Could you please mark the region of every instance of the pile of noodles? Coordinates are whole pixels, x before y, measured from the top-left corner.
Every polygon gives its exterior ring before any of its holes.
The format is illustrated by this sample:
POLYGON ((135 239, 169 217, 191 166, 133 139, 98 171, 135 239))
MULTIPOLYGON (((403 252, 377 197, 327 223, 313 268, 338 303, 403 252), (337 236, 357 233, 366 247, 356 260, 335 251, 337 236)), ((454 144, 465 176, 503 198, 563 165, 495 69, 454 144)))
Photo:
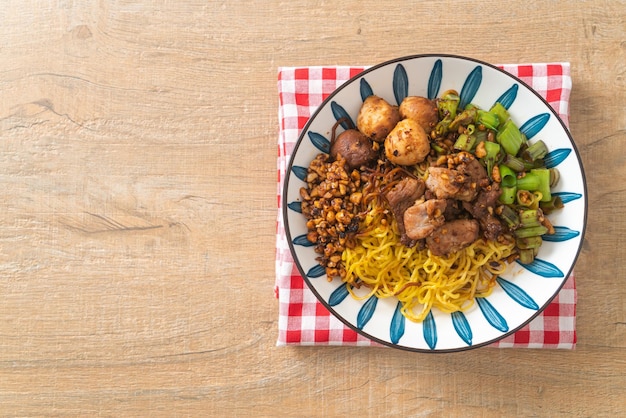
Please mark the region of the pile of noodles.
POLYGON ((370 209, 362 221, 359 233, 356 238, 356 246, 343 250, 342 259, 347 273, 344 279, 349 284, 348 289, 355 299, 366 299, 375 294, 378 298, 397 297, 402 304, 401 313, 410 320, 417 322, 423 321, 433 307, 448 313, 465 310, 472 306, 474 298, 489 296, 495 283, 495 277, 506 269, 506 260, 512 253, 515 244, 504 244, 480 239, 462 250, 447 256, 433 256, 428 249, 410 248, 402 244, 392 215, 374 200, 370 204, 370 209), (369 288, 368 294, 360 296, 355 293, 354 288, 369 288))

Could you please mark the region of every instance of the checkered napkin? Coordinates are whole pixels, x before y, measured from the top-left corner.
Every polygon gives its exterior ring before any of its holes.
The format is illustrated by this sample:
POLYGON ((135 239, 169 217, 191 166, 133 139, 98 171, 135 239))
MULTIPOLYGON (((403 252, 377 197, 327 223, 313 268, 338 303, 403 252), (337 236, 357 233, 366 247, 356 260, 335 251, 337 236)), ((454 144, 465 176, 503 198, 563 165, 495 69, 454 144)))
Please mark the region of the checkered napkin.
MULTIPOLYGON (((286 238, 282 215, 282 196, 283 182, 290 156, 301 131, 310 117, 326 97, 342 84, 368 67, 362 66, 317 66, 313 67, 280 67, 278 73, 279 111, 280 131, 278 145, 278 204, 275 296, 279 299, 278 346, 291 345, 330 345, 379 346, 381 345, 353 331, 332 315, 316 298, 306 285, 292 259, 286 238)), ((576 343, 575 319, 577 295, 574 276, 572 272, 559 294, 545 310, 526 326, 491 346, 497 347, 540 348, 556 348, 573 349, 576 343)), ((565 123, 569 122, 569 99, 571 88, 570 63, 519 64, 498 66, 528 84, 548 101, 565 123)))

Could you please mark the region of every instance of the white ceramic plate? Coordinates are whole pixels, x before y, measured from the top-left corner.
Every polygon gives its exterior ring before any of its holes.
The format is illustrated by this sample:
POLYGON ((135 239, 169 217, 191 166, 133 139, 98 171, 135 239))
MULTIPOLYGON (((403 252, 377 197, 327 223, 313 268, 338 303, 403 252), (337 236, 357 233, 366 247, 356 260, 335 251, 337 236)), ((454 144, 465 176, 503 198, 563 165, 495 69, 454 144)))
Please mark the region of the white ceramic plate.
POLYGON ((395 59, 370 68, 351 79, 330 95, 308 121, 294 149, 286 175, 283 203, 286 233, 295 262, 307 285, 332 314, 359 333, 382 344, 413 351, 443 352, 470 349, 496 342, 524 326, 540 313, 558 293, 572 270, 581 248, 587 216, 587 198, 584 174, 580 158, 570 134, 556 113, 541 96, 520 80, 490 64, 469 58, 446 55, 419 55, 395 59), (463 313, 446 314, 435 308, 423 323, 407 321, 399 312, 399 303, 395 298, 356 300, 347 294, 345 284, 338 278, 329 282, 322 267, 315 260, 317 256, 305 237, 307 232, 305 217, 300 213, 299 188, 305 185, 303 178, 309 163, 319 152, 327 152, 332 128, 338 119, 347 115, 354 121, 365 97, 375 94, 396 105, 409 94, 434 98, 449 88, 460 92, 461 106, 470 102, 488 110, 497 100, 507 107, 512 119, 531 140, 542 139, 551 151, 545 161, 549 167, 558 167, 562 179, 554 190, 566 204, 564 208, 551 214, 550 218, 557 231, 555 235, 546 238, 535 261, 529 265, 514 263, 497 280, 497 286, 489 297, 476 299, 477 303, 463 313))

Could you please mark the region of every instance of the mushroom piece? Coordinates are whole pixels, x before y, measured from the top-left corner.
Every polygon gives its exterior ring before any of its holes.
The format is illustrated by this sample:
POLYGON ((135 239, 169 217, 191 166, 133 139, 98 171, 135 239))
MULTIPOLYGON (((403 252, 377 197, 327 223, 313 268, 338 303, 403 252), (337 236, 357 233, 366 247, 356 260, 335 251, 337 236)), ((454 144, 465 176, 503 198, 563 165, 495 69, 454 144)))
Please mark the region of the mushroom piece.
POLYGON ((350 169, 358 168, 376 159, 377 153, 371 140, 358 130, 354 129, 349 129, 339 134, 332 143, 330 149, 330 156, 335 160, 339 154, 345 159, 346 163, 350 169))

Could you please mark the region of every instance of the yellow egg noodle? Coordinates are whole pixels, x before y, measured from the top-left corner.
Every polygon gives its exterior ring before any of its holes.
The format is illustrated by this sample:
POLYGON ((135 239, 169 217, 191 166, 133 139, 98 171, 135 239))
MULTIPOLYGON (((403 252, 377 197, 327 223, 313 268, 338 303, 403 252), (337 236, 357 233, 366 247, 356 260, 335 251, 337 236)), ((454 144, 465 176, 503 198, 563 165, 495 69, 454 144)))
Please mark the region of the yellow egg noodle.
POLYGON ((506 244, 480 239, 462 250, 445 256, 433 256, 427 248, 407 247, 401 244, 396 222, 391 214, 380 206, 374 200, 370 206, 370 210, 363 220, 357 239, 357 246, 343 250, 342 258, 347 274, 343 280, 350 284, 348 288, 353 298, 362 300, 374 295, 381 299, 396 296, 402 304, 401 313, 410 320, 417 322, 424 320, 433 306, 446 313, 465 310, 472 306, 475 297, 484 297, 490 294, 495 283, 495 277, 506 269, 507 259, 514 251, 514 243, 506 244), (357 295, 354 288, 363 286, 370 290, 366 295, 357 295))

